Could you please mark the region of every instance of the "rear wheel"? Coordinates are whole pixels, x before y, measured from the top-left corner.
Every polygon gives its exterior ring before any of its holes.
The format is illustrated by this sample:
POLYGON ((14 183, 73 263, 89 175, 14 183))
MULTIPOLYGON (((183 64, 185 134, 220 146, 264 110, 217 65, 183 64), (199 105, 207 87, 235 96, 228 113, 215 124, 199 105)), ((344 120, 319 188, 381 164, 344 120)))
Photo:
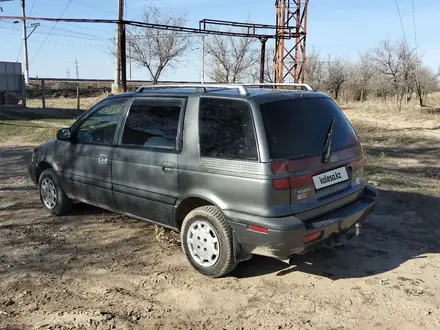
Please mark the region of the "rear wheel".
POLYGON ((69 199, 62 188, 56 173, 53 169, 47 169, 40 175, 39 180, 39 191, 40 199, 46 211, 52 214, 57 215, 63 215, 71 211, 72 205, 72 200, 69 199))
POLYGON ((204 275, 215 277, 220 277, 229 273, 235 268, 238 263, 236 260, 234 253, 232 229, 230 227, 226 218, 218 208, 214 206, 203 206, 191 211, 185 218, 182 227, 181 235, 182 247, 191 265, 198 271, 204 275))

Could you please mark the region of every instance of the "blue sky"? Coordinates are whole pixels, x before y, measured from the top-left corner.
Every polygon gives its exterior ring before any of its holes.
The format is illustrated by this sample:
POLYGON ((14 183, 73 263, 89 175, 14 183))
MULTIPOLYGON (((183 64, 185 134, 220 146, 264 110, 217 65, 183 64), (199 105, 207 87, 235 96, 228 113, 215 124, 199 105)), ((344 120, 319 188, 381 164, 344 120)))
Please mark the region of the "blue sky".
MULTIPOLYGON (((310 0, 307 45, 308 49, 316 48, 324 57, 328 54, 340 56, 351 60, 356 59, 358 53, 375 46, 380 39, 401 40, 403 35, 394 0, 310 0)), ((41 25, 29 39, 30 76, 66 78, 68 70, 72 78, 76 77, 74 60, 78 58, 80 78, 113 78, 113 59, 108 53, 109 42, 107 38, 115 34, 115 27, 109 25, 95 24, 58 23, 50 36, 46 39, 55 23, 41 21, 41 25)), ((187 12, 188 26, 197 28, 199 19, 207 18, 242 21, 248 19, 255 22, 274 24, 275 18, 274 0, 126 0, 126 19, 138 20, 145 5, 152 4, 165 11, 187 12)), ((438 25, 440 14, 440 0, 414 0, 419 52, 424 54, 424 62, 434 70, 440 68, 440 35, 438 25)), ((63 18, 116 18, 117 0, 72 0, 64 13, 63 18)), ((0 21, 0 61, 22 61, 23 57, 21 50, 21 26, 8 21, 0 21)), ((166 71, 161 79, 178 80, 198 80, 200 76, 200 51, 195 44, 195 50, 185 56, 176 69, 166 71)), ((36 16, 59 17, 70 0, 27 0, 27 16, 36 16)), ((397 0, 399 5, 408 42, 414 46, 414 38, 412 0, 397 0)), ((1 3, 3 11, 0 15, 21 15, 20 0, 1 3)), ((150 79, 145 69, 133 66, 132 79, 150 79)), ((268 46, 273 47, 270 40, 268 46)))

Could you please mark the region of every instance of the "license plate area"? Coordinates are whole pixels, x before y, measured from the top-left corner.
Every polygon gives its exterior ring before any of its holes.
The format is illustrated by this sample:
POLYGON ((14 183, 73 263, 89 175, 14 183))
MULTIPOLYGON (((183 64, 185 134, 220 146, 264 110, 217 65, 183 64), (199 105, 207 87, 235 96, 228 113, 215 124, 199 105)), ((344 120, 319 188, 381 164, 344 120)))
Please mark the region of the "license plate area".
POLYGON ((319 174, 312 177, 314 184, 316 190, 319 190, 348 180, 349 179, 346 167, 344 166, 339 168, 338 168, 322 173, 319 174))

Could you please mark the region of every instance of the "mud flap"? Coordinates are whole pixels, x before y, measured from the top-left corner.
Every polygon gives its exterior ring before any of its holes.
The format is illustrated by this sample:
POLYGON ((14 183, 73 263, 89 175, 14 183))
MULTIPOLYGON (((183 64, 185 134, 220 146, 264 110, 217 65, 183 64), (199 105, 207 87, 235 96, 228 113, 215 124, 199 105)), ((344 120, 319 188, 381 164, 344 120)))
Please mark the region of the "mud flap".
POLYGON ((241 246, 236 237, 235 232, 233 232, 233 243, 234 255, 236 262, 239 262, 246 261, 252 258, 252 255, 253 254, 244 252, 241 246))

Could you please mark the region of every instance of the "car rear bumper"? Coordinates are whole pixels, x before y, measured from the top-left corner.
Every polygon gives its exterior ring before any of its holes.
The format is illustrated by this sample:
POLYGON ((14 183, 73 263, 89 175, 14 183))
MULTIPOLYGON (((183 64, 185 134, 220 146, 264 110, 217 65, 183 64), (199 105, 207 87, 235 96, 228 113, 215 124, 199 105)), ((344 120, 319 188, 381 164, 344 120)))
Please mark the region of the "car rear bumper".
POLYGON ((353 203, 324 216, 304 222, 293 216, 278 218, 266 218, 240 214, 239 213, 226 211, 225 215, 229 218, 231 226, 244 254, 256 254, 269 256, 281 259, 287 259, 296 254, 311 250, 341 234, 353 228, 355 224, 361 222, 372 213, 375 207, 377 198, 377 190, 370 186, 367 186, 363 195, 360 199, 353 203), (321 233, 319 238, 308 243, 304 244, 304 237, 316 233, 321 233), (250 225, 267 228, 267 233, 257 232, 249 229, 250 225))

